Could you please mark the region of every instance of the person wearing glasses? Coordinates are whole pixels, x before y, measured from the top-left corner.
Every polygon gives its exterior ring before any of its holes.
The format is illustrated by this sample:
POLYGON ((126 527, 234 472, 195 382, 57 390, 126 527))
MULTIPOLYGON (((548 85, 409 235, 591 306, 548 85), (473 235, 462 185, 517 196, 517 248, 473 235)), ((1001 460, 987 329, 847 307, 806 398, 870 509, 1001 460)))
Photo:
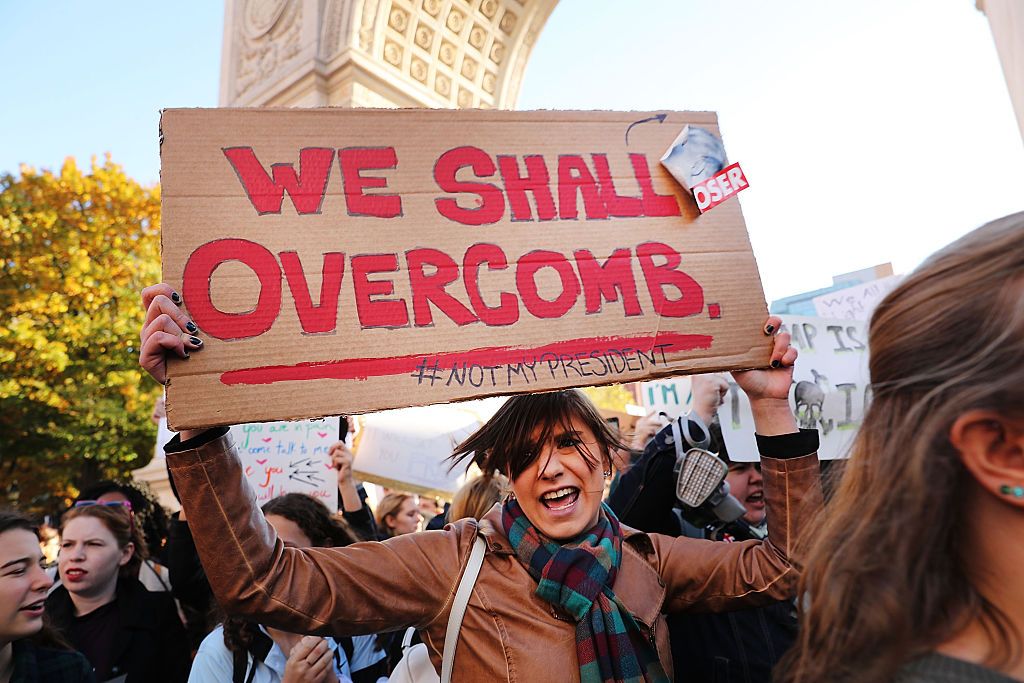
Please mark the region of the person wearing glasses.
POLYGON ((141 530, 146 542, 146 558, 141 564, 138 578, 149 591, 171 591, 167 557, 168 520, 164 510, 156 499, 148 495, 131 482, 118 482, 110 480, 103 480, 81 491, 78 500, 94 500, 113 503, 120 501, 129 503, 137 525, 141 530))
POLYGON ((184 629, 170 593, 149 593, 136 577, 146 551, 144 538, 135 524, 131 506, 127 501, 80 501, 62 517, 58 570, 62 584, 46 598, 46 610, 58 631, 89 660, 98 681, 114 680, 129 683, 148 681, 178 682, 187 680, 190 653, 184 629))

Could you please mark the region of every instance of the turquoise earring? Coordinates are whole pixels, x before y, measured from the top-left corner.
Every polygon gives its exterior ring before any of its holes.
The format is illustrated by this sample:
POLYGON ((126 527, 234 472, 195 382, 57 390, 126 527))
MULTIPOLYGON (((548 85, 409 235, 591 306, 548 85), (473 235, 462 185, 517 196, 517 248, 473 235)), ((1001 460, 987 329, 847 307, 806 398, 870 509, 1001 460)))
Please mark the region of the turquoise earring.
POLYGON ((1024 498, 1024 486, 1016 486, 1002 485, 1000 488, 1000 493, 1007 495, 1011 495, 1016 498, 1024 498))

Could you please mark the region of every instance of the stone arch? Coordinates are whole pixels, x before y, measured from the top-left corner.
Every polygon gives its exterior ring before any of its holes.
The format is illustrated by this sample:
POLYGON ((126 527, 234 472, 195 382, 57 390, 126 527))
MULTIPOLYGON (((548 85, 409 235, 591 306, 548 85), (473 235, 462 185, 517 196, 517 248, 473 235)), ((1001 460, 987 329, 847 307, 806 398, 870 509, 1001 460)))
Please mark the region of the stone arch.
POLYGON ((514 108, 528 57, 557 0, 323 0, 228 0, 222 73, 222 106, 303 105, 401 106, 514 108))

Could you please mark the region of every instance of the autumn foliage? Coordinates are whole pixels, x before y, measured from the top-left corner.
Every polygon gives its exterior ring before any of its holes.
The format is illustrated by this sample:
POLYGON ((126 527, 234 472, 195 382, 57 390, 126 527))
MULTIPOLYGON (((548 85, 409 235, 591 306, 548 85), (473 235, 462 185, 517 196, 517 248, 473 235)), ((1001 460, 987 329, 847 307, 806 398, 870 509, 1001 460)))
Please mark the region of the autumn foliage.
POLYGON ((159 189, 140 186, 107 158, 101 166, 94 158, 89 172, 83 172, 70 157, 58 174, 22 167, 20 176, 0 175, 0 309, 3 317, 0 338, 0 493, 24 509, 47 510, 82 486, 104 477, 122 477, 149 462, 154 446, 155 428, 149 416, 160 388, 141 372, 137 364, 140 325, 143 315, 138 293, 143 286, 159 281, 159 189))

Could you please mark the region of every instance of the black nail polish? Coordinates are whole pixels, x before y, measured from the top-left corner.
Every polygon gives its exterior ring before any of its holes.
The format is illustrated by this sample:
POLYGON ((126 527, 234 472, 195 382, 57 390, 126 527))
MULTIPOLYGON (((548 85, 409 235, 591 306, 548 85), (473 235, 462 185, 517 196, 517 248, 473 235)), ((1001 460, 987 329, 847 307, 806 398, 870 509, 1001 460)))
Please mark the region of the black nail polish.
POLYGON ((773 333, 775 329, 774 325, 768 324, 765 329, 765 333, 769 335, 773 333))
POLYGON ((773 368, 777 368, 781 367, 781 364, 779 360, 772 360, 771 363, 771 367, 773 368))
POLYGON ((189 338, 189 340, 193 345, 197 346, 201 346, 204 342, 202 340, 196 337, 193 336, 189 338))
POLYGON ((191 333, 195 333, 198 329, 194 322, 190 321, 186 323, 186 330, 191 333))
POLYGON ((188 360, 190 358, 190 354, 188 350, 185 350, 184 353, 184 359, 188 360))
POLYGON ((177 292, 172 292, 171 297, 172 302, 179 305, 183 302, 180 296, 177 292))

